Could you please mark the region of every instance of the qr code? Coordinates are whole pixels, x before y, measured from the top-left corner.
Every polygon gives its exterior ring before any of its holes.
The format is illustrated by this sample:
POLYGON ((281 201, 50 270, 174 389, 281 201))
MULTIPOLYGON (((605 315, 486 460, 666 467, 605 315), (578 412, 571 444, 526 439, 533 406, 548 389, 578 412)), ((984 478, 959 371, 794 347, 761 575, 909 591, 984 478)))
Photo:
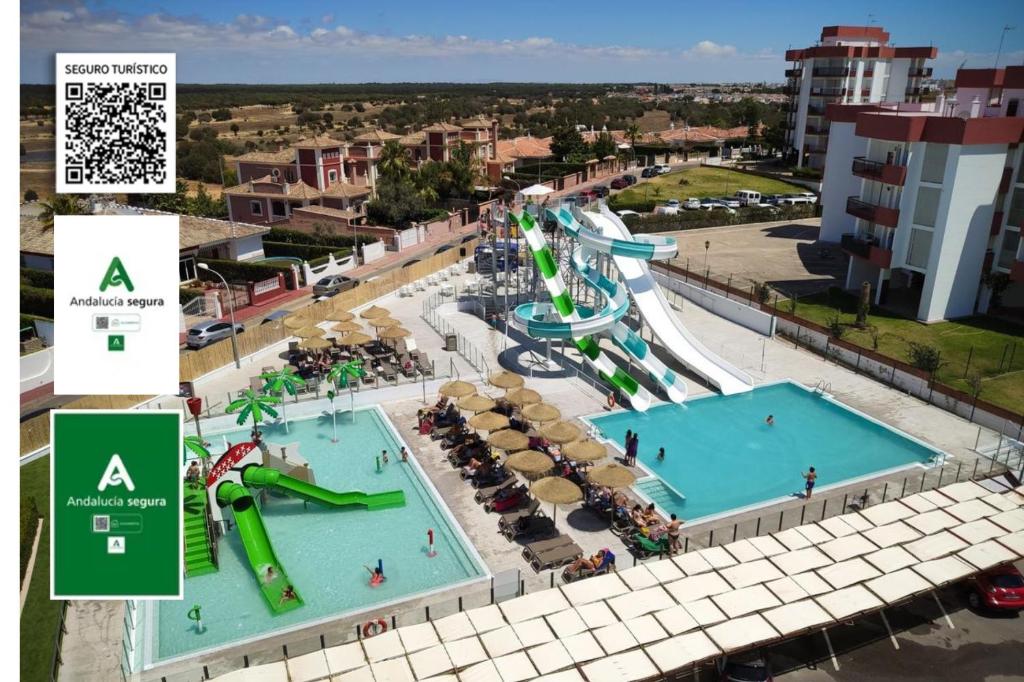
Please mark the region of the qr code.
POLYGON ((109 327, 109 318, 106 316, 96 316, 96 330, 107 330, 109 327))
POLYGON ((110 185, 131 184, 158 185, 166 182, 168 169, 167 108, 167 87, 165 83, 123 82, 65 82, 65 96, 64 179, 67 185, 110 185))
POLYGON ((93 532, 106 532, 110 530, 110 517, 107 515, 93 515, 93 532))

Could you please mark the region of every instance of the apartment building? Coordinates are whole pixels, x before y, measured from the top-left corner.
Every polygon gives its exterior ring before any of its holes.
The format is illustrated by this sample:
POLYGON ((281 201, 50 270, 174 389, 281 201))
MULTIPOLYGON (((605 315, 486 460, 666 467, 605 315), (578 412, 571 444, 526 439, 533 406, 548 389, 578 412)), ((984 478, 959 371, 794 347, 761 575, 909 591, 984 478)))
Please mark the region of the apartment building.
POLYGON ((1002 306, 1024 308, 1024 246, 1021 241, 1024 205, 1024 65, 1002 69, 961 69, 956 76, 956 95, 925 104, 829 105, 827 112, 830 127, 822 193, 823 216, 820 239, 840 243, 851 257, 845 284, 848 289, 858 289, 864 281, 871 283, 875 302, 902 308, 926 323, 986 312, 991 302, 990 276, 1001 273, 1010 282, 1002 297, 1002 306))
POLYGON ((922 91, 922 80, 931 77, 932 69, 925 62, 936 57, 937 47, 896 47, 889 44, 889 33, 879 26, 827 26, 822 29, 819 42, 812 47, 787 50, 785 59, 791 64, 785 73, 787 80, 783 92, 788 96, 787 111, 787 145, 797 165, 822 169, 828 142, 829 122, 825 115, 829 104, 891 103, 918 102, 922 91))

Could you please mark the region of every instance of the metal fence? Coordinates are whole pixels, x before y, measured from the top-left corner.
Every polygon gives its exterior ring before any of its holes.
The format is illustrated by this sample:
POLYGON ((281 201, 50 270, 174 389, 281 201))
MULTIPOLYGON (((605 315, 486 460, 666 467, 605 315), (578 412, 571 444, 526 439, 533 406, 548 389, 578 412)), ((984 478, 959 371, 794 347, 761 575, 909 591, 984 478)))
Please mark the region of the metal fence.
POLYGON ((50 682, 56 682, 59 678, 59 674, 62 663, 62 649, 64 636, 67 632, 66 620, 69 603, 67 600, 61 600, 59 610, 58 626, 54 636, 53 652, 52 654, 50 674, 50 682))
MULTIPOLYGON (((434 293, 425 300, 423 304, 421 317, 433 329, 447 341, 449 337, 454 337, 456 344, 455 350, 473 369, 477 371, 482 382, 486 382, 490 372, 489 365, 484 354, 436 310, 443 303, 454 302, 458 300, 458 289, 453 287, 451 295, 445 295, 440 292, 434 293)), ((453 371, 458 375, 457 367, 452 363, 453 371)))

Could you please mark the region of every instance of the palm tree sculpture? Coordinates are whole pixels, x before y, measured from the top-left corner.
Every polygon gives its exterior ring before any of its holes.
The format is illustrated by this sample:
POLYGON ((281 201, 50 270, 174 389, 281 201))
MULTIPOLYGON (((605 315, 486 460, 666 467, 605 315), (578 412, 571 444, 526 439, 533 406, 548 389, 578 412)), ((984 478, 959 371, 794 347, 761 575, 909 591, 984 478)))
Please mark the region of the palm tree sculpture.
POLYGON ((305 380, 295 374, 295 368, 291 366, 285 366, 283 369, 264 373, 259 376, 265 381, 264 392, 271 394, 277 393, 281 397, 282 415, 286 431, 288 433, 288 427, 284 397, 285 391, 291 396, 295 396, 297 387, 305 385, 305 380))
POLYGON ((201 460, 203 475, 208 474, 209 468, 209 461, 211 457, 211 453, 207 448, 201 437, 197 435, 189 435, 184 438, 183 442, 185 449, 193 453, 201 460))
POLYGON ((253 440, 258 439, 258 427, 264 413, 272 417, 277 417, 279 413, 270 406, 282 403, 279 397, 255 392, 251 388, 245 390, 240 398, 230 403, 226 409, 227 413, 239 412, 237 422, 242 426, 251 415, 253 423, 253 440))
MULTIPOLYGON (((349 380, 350 376, 357 379, 365 375, 365 371, 362 368, 361 363, 357 360, 353 360, 345 363, 334 363, 325 378, 333 385, 340 388, 350 387, 349 380)), ((327 394, 331 404, 331 410, 333 434, 332 442, 338 442, 336 426, 336 413, 334 407, 334 399, 336 396, 335 390, 329 389, 327 394)))

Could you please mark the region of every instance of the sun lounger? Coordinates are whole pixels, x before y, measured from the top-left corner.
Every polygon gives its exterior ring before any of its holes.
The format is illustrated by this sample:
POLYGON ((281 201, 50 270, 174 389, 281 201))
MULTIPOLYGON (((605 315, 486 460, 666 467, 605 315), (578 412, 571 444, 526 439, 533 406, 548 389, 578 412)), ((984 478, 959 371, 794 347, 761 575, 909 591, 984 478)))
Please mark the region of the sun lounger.
POLYGON ((266 382, 259 376, 250 377, 250 387, 254 392, 258 393, 262 393, 266 382))
POLYGON ((415 357, 416 366, 421 373, 428 376, 433 376, 433 367, 425 352, 419 352, 415 357))
POLYGON ((473 497, 476 503, 481 504, 491 499, 499 491, 517 482, 516 476, 510 476, 498 484, 478 489, 473 497))
POLYGON ((513 525, 522 518, 538 513, 540 504, 538 500, 533 499, 528 506, 521 510, 504 514, 499 518, 498 527, 502 532, 507 528, 513 525))
POLYGON ((388 361, 385 360, 381 362, 381 374, 383 378, 387 381, 393 382, 397 381, 397 374, 394 369, 388 361))
POLYGON ((364 374, 362 378, 364 383, 373 383, 376 377, 376 373, 373 368, 371 361, 367 359, 368 360, 364 360, 363 367, 362 367, 364 374))
POLYGON ((538 539, 552 537, 557 531, 554 520, 542 515, 531 515, 522 518, 504 530, 503 534, 509 542, 518 539, 524 542, 529 542, 538 539))
POLYGON ((537 541, 529 544, 524 547, 522 554, 523 558, 528 562, 532 561, 539 553, 550 551, 558 547, 574 544, 572 538, 564 533, 553 538, 537 541))
POLYGON ((539 552, 530 563, 531 567, 537 572, 547 569, 551 569, 556 568, 570 564, 583 555, 583 550, 575 543, 570 543, 572 544, 559 546, 543 552, 539 552))
POLYGON ((415 376, 417 370, 415 365, 408 353, 402 352, 398 359, 398 365, 402 373, 407 377, 415 376))

